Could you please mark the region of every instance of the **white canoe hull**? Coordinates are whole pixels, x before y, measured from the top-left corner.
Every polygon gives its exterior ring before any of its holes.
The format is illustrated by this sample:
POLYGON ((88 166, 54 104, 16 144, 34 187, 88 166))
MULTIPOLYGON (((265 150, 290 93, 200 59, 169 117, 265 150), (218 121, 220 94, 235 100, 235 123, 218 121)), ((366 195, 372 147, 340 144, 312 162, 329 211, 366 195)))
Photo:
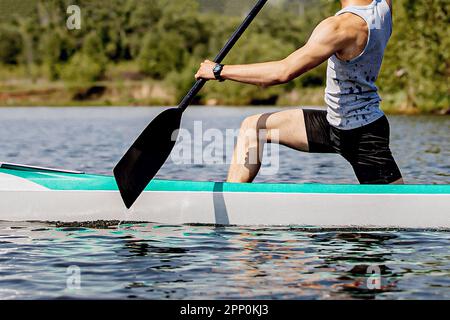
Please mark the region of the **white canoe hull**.
POLYGON ((450 229, 450 185, 399 186, 312 185, 278 184, 229 184, 209 182, 155 180, 149 185, 129 211, 125 208, 113 177, 107 176, 89 175, 81 173, 3 164, 0 168, 0 221, 43 221, 80 222, 104 220, 134 221, 151 222, 166 224, 200 224, 281 226, 347 228, 405 228, 450 229))
POLYGON ((450 228, 448 196, 444 195, 336 194, 302 194, 290 193, 273 195, 269 193, 172 192, 155 191, 143 193, 132 209, 126 210, 117 191, 0 191, 0 220, 13 221, 49 221, 76 222, 104 220, 140 221, 173 224, 200 223, 205 224, 242 225, 282 225, 332 227, 421 228, 450 228), (433 215, 428 214, 432 207, 433 215))

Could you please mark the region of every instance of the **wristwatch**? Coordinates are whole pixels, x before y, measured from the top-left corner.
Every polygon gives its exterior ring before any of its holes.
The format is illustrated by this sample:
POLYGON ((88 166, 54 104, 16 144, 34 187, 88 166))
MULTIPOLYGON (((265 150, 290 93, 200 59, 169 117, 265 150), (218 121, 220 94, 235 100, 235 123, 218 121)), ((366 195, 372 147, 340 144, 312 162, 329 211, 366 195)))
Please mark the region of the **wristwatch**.
POLYGON ((226 81, 225 80, 225 79, 221 77, 221 73, 223 69, 224 65, 222 64, 217 63, 213 69, 213 72, 216 79, 217 80, 220 82, 226 81))

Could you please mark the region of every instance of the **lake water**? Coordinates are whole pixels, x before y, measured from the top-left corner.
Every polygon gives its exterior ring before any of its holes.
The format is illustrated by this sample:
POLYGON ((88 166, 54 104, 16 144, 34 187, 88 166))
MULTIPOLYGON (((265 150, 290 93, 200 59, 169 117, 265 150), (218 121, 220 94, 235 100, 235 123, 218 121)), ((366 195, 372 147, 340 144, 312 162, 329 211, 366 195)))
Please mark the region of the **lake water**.
MULTIPOLYGON (((347 231, 283 228, 254 228, 198 226, 172 226, 153 224, 120 225, 101 228, 63 227, 41 223, 20 223, 0 222, 0 299, 69 298, 99 298, 202 299, 213 298, 332 299, 450 299, 450 232, 412 230, 394 231, 347 231)), ((151 119, 163 109, 154 108, 0 108, 0 161, 56 167, 108 174, 130 144, 151 119)), ((390 116, 392 149, 407 183, 446 184, 450 183, 450 117, 425 117, 390 116)), ((195 163, 178 164, 179 158, 170 159, 158 174, 159 178, 221 181, 226 177, 227 162, 205 163, 200 160, 224 159, 233 148, 233 139, 224 139, 224 144, 208 145, 211 135, 217 137, 228 129, 235 129, 246 115, 276 110, 272 108, 219 108, 191 107, 185 115, 183 125, 190 132, 199 131, 193 142, 184 140, 180 146, 195 154, 195 163)), ((337 155, 306 154, 282 148, 274 170, 267 163, 264 173, 256 181, 295 182, 357 183, 350 166, 337 155)))

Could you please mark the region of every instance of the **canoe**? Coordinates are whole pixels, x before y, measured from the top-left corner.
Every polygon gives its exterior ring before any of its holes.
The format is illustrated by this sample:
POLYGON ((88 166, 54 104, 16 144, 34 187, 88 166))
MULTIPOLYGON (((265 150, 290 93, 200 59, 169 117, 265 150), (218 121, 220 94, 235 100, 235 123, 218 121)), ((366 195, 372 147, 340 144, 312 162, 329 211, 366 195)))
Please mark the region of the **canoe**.
POLYGON ((235 184, 216 182, 205 182, 162 180, 153 180, 132 208, 127 210, 122 201, 115 181, 112 176, 95 175, 74 171, 69 171, 12 164, 0 164, 0 221, 46 221, 79 222, 107 220, 154 222, 165 224, 212 224, 225 225, 306 226, 332 228, 403 228, 450 229, 450 185, 342 185, 320 184, 235 184))

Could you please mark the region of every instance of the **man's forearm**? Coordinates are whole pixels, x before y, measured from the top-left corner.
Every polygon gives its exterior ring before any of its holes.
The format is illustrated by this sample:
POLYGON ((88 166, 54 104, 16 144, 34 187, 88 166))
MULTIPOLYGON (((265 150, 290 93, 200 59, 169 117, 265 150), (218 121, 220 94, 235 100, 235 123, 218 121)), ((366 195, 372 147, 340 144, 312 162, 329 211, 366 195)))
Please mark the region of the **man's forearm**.
POLYGON ((239 65, 225 65, 221 74, 224 79, 262 86, 270 86, 284 83, 289 81, 283 61, 273 61, 273 62, 239 65))
POLYGON ((317 57, 308 53, 312 50, 305 46, 290 55, 286 58, 282 60, 270 62, 242 65, 225 65, 221 74, 223 78, 235 81, 263 86, 271 86, 286 83, 315 67, 323 61, 323 57, 317 57))

